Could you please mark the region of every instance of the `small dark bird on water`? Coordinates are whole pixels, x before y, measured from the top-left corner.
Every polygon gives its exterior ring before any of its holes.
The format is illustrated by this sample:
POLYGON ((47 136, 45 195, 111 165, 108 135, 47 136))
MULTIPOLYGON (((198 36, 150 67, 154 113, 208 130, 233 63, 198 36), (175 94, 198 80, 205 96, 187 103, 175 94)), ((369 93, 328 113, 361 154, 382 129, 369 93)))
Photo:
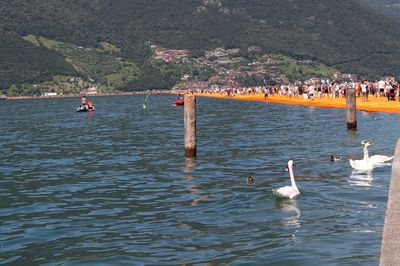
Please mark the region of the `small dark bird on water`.
POLYGON ((252 177, 251 175, 247 177, 247 184, 252 184, 254 181, 253 175, 252 177))
POLYGON ((337 156, 331 155, 331 157, 330 161, 333 162, 338 161, 342 159, 342 156, 337 156))

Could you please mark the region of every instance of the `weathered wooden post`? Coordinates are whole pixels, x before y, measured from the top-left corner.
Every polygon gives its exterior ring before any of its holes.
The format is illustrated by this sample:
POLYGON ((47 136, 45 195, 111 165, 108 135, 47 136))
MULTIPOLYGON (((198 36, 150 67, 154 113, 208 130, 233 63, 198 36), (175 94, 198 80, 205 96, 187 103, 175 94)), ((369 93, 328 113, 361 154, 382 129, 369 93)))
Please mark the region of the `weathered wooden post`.
POLYGON ((196 99, 194 95, 190 94, 185 94, 184 99, 184 128, 185 150, 185 157, 187 158, 191 158, 196 157, 196 99))
POLYGON ((357 130, 357 126, 356 109, 356 100, 355 89, 353 88, 348 88, 346 94, 346 107, 347 119, 346 121, 347 125, 347 129, 350 130, 354 131, 357 130))

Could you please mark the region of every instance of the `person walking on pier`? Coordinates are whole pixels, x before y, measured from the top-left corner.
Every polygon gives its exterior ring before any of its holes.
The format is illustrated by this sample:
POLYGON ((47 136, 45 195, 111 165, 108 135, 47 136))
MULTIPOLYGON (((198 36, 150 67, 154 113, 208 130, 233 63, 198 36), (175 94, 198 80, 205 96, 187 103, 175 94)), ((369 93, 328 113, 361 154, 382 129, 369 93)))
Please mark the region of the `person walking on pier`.
POLYGON ((367 81, 363 82, 365 81, 360 81, 361 90, 362 100, 364 102, 368 101, 367 100, 367 81))

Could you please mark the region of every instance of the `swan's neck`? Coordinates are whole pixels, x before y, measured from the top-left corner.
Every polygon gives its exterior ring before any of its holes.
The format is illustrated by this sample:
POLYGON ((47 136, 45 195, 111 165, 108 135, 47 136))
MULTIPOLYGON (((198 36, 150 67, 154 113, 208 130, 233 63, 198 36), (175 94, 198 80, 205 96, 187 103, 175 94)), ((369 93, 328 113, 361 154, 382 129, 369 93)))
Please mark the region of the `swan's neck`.
POLYGON ((368 149, 369 148, 365 147, 363 149, 364 153, 364 157, 363 160, 368 161, 369 156, 368 149))
POLYGON ((291 168, 289 168, 289 172, 291 184, 292 187, 297 189, 297 188, 293 172, 293 169, 291 168))

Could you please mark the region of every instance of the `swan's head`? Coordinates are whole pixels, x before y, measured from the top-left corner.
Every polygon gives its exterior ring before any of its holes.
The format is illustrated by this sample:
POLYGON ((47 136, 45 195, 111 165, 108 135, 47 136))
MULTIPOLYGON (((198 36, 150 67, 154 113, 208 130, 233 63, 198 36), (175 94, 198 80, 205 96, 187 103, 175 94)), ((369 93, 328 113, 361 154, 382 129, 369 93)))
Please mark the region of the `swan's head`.
POLYGON ((293 162, 293 160, 289 160, 286 166, 286 171, 289 171, 289 169, 292 169, 294 165, 295 166, 296 166, 293 162))
POLYGON ((361 142, 361 143, 365 148, 369 146, 372 146, 374 144, 368 141, 365 140, 361 142))

